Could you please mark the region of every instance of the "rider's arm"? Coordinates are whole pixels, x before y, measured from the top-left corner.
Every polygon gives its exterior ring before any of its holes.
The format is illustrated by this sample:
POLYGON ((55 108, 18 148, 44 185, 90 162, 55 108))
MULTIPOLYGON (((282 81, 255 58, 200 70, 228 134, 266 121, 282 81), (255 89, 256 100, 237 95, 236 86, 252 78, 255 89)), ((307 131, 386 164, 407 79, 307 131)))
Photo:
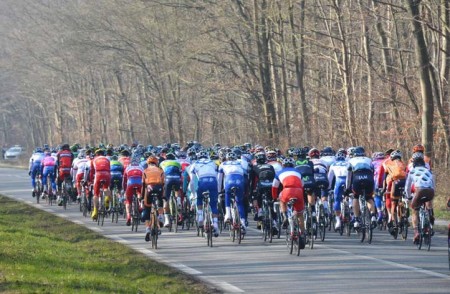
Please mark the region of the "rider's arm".
POLYGON ((411 199, 411 188, 413 184, 412 178, 414 177, 410 174, 412 173, 408 173, 405 184, 405 189, 406 197, 407 199, 411 199))
POLYGON ((278 189, 280 185, 280 182, 277 176, 276 176, 273 181, 272 186, 272 197, 275 202, 278 198, 278 189))
POLYGON ((329 190, 332 189, 333 180, 335 173, 334 175, 334 170, 333 166, 330 166, 330 168, 328 172, 328 178, 329 186, 328 188, 329 190))
POLYGON ((218 188, 219 194, 222 190, 222 183, 224 175, 222 167, 220 167, 219 170, 217 177, 218 184, 218 188))

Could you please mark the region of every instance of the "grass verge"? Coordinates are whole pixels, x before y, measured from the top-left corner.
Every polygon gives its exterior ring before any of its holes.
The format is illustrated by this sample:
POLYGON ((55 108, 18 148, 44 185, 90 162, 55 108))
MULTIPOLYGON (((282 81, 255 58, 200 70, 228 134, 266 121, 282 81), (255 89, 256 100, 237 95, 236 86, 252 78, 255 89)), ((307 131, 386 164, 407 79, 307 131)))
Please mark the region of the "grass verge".
POLYGON ((208 287, 175 270, 151 260, 145 256, 125 246, 109 240, 85 228, 35 208, 0 195, 0 292, 5 293, 214 293, 208 287))

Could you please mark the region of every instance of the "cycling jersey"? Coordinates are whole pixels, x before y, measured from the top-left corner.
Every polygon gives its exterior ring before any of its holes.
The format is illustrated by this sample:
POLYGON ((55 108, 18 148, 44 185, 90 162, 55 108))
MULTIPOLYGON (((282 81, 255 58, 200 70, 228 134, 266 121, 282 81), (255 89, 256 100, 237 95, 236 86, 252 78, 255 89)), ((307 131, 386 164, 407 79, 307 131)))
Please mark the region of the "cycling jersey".
MULTIPOLYGON (((217 178, 217 167, 213 160, 207 159, 202 158, 194 163, 191 168, 191 174, 198 179, 197 194, 197 206, 201 206, 203 202, 203 193, 207 191, 209 192, 211 212, 214 214, 217 214, 218 189, 217 178)), ((191 189, 194 189, 194 185, 192 183, 191 189)))
POLYGON ((128 166, 124 173, 123 180, 123 189, 125 193, 126 200, 128 204, 131 204, 132 198, 134 191, 135 187, 137 190, 137 194, 141 194, 142 187, 143 183, 142 181, 143 177, 143 172, 142 168, 138 165, 136 165, 130 164, 132 165, 128 166))
POLYGON ((245 172, 240 161, 236 160, 232 161, 227 161, 223 163, 219 166, 218 179, 218 191, 222 190, 223 185, 225 189, 225 205, 228 209, 231 205, 231 190, 234 186, 236 189, 236 200, 241 220, 246 218, 246 216, 243 198, 244 196, 244 186, 245 180, 244 178, 245 172))
POLYGON ((100 187, 101 181, 104 181, 103 189, 108 189, 111 181, 110 166, 110 162, 108 158, 104 156, 98 156, 91 160, 90 174, 90 178, 94 185, 94 197, 98 197, 100 193, 100 187))
POLYGON ((372 160, 370 158, 363 156, 352 157, 348 162, 348 175, 346 181, 346 188, 352 188, 355 198, 364 193, 366 194, 366 199, 368 200, 372 197, 374 186, 374 181, 372 160))
POLYGON ((293 167, 285 167, 277 173, 273 181, 272 188, 272 197, 275 201, 279 197, 282 202, 286 203, 292 198, 296 198, 297 200, 294 204, 294 209, 298 212, 302 212, 305 206, 304 202, 303 191, 303 186, 302 177, 298 170, 293 167), (281 184, 283 188, 279 196, 278 191, 281 184))
POLYGON ((300 158, 296 161, 296 165, 295 167, 297 171, 301 174, 303 183, 304 191, 313 191, 315 188, 314 170, 314 166, 313 162, 306 158, 300 159, 300 158))

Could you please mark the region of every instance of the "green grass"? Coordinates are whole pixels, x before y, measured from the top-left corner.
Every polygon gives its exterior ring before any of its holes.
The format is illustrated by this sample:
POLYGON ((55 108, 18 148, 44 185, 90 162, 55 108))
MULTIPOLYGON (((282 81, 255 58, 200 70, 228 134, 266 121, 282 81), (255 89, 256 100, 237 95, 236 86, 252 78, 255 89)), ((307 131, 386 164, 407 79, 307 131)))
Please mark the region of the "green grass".
POLYGON ((111 241, 85 228, 32 207, 0 195, 0 293, 9 293, 213 293, 206 286, 191 279, 187 276, 168 267, 155 262, 123 245, 111 241))

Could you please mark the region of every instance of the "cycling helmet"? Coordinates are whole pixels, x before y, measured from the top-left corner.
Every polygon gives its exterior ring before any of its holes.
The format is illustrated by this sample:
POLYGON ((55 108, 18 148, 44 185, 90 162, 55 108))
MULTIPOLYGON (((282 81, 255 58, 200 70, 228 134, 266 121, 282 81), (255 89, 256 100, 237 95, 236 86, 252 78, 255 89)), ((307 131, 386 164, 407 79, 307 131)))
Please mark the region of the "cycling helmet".
POLYGON ((390 158, 391 160, 400 159, 402 158, 402 154, 400 150, 395 150, 390 154, 390 158))
POLYGON ((61 147, 61 150, 70 150, 70 148, 69 144, 65 143, 67 144, 63 144, 61 147))
POLYGON ((81 158, 79 159, 84 158, 85 158, 86 154, 86 150, 85 149, 81 149, 78 154, 78 158, 81 158))
POLYGON ((219 158, 219 157, 216 151, 212 150, 214 151, 211 151, 209 156, 211 160, 218 160, 219 158))
POLYGON ((357 146, 359 147, 355 147, 354 152, 354 156, 360 157, 365 156, 365 149, 361 146, 357 146))
POLYGON ((266 157, 265 153, 263 152, 258 152, 255 156, 256 162, 260 164, 266 163, 267 158, 266 157))
POLYGON ((269 150, 266 152, 267 160, 272 161, 276 160, 277 158, 277 152, 274 150, 269 150))
POLYGON ((340 161, 341 160, 345 160, 346 154, 345 152, 339 151, 338 151, 335 156, 336 160, 340 161))
POLYGON ((126 156, 130 156, 130 152, 126 149, 125 149, 121 151, 121 155, 126 156))
POLYGON ((388 148, 385 152, 385 155, 389 155, 395 150, 391 148, 389 150, 388 148))
POLYGON ((423 165, 425 164, 424 159, 424 154, 421 152, 416 152, 414 153, 413 153, 412 157, 412 161, 414 166, 419 165, 423 165))
POLYGON ((205 158, 203 159, 207 159, 209 158, 208 153, 209 152, 204 151, 200 151, 196 154, 198 159, 205 158))
POLYGON ((282 161, 283 166, 288 167, 294 167, 295 163, 295 160, 294 159, 290 157, 285 157, 287 158, 283 159, 283 163, 282 161))
POLYGON ((43 151, 41 147, 36 147, 35 149, 35 153, 42 153, 43 151))
POLYGON ((147 164, 153 164, 157 165, 159 162, 158 158, 152 155, 150 155, 147 159, 147 164))
POLYGON ((108 148, 106 151, 106 155, 108 156, 112 156, 113 154, 114 153, 112 148, 108 148))
POLYGON ((308 154, 309 149, 305 147, 301 148, 298 151, 298 157, 302 158, 306 158, 306 157, 308 154))
POLYGON ((232 152, 235 153, 236 157, 239 158, 240 158, 242 154, 242 150, 239 148, 236 147, 232 149, 232 152))
POLYGON ((423 145, 419 144, 418 144, 414 146, 412 150, 413 152, 414 153, 419 152, 424 153, 425 149, 423 145))
POLYGON ((231 161, 236 160, 237 158, 236 154, 233 152, 229 152, 228 154, 227 152, 226 159, 226 160, 231 161))
POLYGON ((187 157, 187 156, 186 152, 178 150, 175 152, 176 157, 182 159, 186 159, 187 157))
POLYGON ((320 152, 317 148, 313 148, 309 150, 308 155, 311 158, 319 158, 320 154, 320 152))
POLYGON ((176 159, 175 154, 171 153, 167 153, 166 155, 166 159, 169 160, 175 160, 176 159))
POLYGON ((385 157, 385 153, 381 152, 374 152, 372 156, 373 161, 374 160, 379 160, 387 158, 385 157))
POLYGON ((97 155, 104 156, 105 154, 104 150, 99 148, 100 149, 95 150, 95 153, 93 154, 97 155))
POLYGON ((327 147, 323 147, 325 148, 321 151, 321 156, 334 156, 335 154, 334 149, 333 151, 332 147, 328 146, 327 147))
POLYGON ((351 157, 355 156, 355 151, 356 147, 349 147, 347 150, 347 154, 350 158, 351 157))

